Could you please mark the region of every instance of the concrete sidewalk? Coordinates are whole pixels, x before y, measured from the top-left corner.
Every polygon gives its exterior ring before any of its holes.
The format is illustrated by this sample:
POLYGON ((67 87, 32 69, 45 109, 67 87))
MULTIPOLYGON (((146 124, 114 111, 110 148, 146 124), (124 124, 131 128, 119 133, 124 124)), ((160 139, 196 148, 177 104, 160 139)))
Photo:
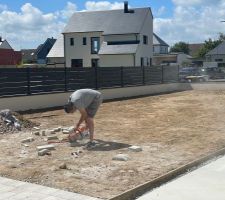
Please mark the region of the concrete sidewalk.
POLYGON ((99 200, 101 199, 94 198, 87 196, 74 193, 61 190, 57 189, 55 189, 43 186, 29 183, 25 182, 18 181, 6 178, 0 177, 0 200, 99 200))
POLYGON ((225 200, 225 155, 215 160, 204 166, 197 169, 166 184, 138 198, 137 200, 225 200))

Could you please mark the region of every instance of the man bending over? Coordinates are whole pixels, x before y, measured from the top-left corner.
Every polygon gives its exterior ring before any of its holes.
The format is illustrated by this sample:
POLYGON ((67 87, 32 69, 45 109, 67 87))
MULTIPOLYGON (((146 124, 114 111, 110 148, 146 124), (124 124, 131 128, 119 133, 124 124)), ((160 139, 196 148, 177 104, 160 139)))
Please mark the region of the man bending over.
POLYGON ((94 139, 94 118, 96 114, 98 109, 102 102, 102 94, 99 92, 95 90, 89 89, 80 89, 72 93, 69 99, 67 104, 64 107, 65 112, 68 113, 72 113, 76 111, 78 109, 81 115, 79 120, 75 127, 75 132, 77 131, 82 123, 83 122, 85 122, 87 130, 88 129, 89 129, 90 135, 90 141, 87 146, 93 146, 95 145, 93 141, 94 139))

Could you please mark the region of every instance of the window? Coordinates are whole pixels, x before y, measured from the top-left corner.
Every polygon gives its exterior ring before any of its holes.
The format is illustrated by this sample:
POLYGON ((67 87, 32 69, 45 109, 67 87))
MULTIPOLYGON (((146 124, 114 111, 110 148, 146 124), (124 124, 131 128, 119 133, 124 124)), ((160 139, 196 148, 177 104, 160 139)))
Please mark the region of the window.
POLYGON ((100 48, 100 38, 98 37, 92 37, 91 40, 91 54, 97 54, 100 48))
POLYGON ((85 37, 83 37, 83 45, 87 45, 87 38, 85 37))
POLYGON ((74 38, 70 38, 70 46, 74 46, 74 38))
POLYGON ((147 46, 148 42, 148 36, 144 35, 143 38, 143 44, 146 44, 147 46))
POLYGON ((83 67, 83 59, 72 59, 71 62, 71 66, 72 68, 79 67, 83 67))

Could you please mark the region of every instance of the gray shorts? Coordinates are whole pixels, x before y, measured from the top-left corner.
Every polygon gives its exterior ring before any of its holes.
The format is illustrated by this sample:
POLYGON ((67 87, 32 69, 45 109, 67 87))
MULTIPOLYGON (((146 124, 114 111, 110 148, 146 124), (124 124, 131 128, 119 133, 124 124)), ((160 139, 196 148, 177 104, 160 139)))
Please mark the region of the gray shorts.
POLYGON ((103 100, 102 95, 100 95, 96 97, 93 101, 86 109, 88 116, 92 118, 96 115, 97 112, 99 107, 101 104, 103 100))

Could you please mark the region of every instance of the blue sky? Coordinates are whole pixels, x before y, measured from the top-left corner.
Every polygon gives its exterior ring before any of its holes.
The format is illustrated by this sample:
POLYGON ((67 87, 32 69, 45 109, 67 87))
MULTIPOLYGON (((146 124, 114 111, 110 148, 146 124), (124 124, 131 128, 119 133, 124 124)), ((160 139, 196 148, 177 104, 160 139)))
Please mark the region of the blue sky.
MULTIPOLYGON (((22 6, 26 3, 31 3, 33 6, 38 8, 44 12, 54 12, 54 11, 63 9, 68 1, 64 0, 16 0, 0 0, 0 4, 7 5, 10 10, 14 11, 19 12, 22 6)), ((162 6, 164 6, 171 10, 173 6, 173 3, 169 0, 130 0, 129 3, 133 7, 151 7, 155 9, 159 9, 162 6)), ((71 1, 69 1, 77 5, 79 11, 85 9, 85 1, 79 0, 71 1)), ((107 1, 112 3, 117 2, 122 3, 125 1, 121 0, 114 1, 112 0, 107 1)))
MULTIPOLYGON (((90 0, 22 0, 0 0, 0 35, 9 42, 14 49, 29 48, 35 48, 49 37, 53 37, 57 38, 60 33, 63 29, 70 16, 76 11, 87 10, 102 10, 123 8, 123 1, 119 0, 115 1, 111 0, 98 1, 90 0)), ((221 23, 220 21, 225 19, 225 0, 130 0, 129 3, 130 7, 151 7, 154 18, 154 32, 159 35, 162 39, 170 45, 172 45, 177 42, 182 41, 189 43, 200 43, 209 38, 216 39, 220 32, 225 33, 225 23, 221 23)))

